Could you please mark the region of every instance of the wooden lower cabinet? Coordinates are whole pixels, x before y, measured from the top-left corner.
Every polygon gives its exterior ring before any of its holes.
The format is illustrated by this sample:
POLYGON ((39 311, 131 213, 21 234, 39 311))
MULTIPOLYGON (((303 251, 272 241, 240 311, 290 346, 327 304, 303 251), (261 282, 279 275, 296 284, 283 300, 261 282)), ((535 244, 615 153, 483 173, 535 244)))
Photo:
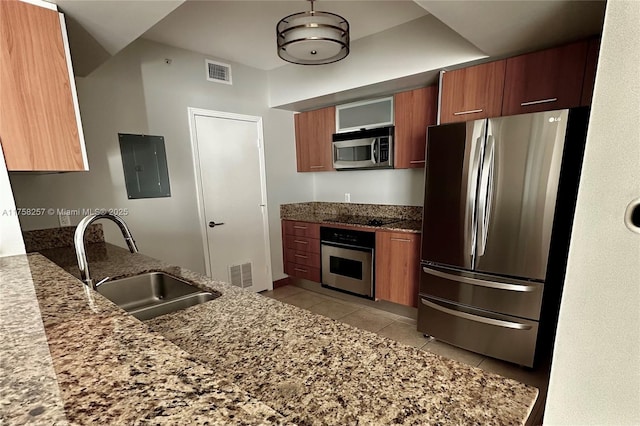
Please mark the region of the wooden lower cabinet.
POLYGON ((417 307, 418 303, 419 280, 420 274, 420 256, 421 238, 420 234, 399 232, 376 231, 376 261, 375 272, 376 278, 375 291, 376 299, 385 300, 404 305, 417 307))
POLYGON ((283 246, 284 272, 288 275, 294 277, 301 278, 316 282, 320 282, 320 251, 319 224, 299 221, 282 220, 283 246))
POLYGON ((312 267, 296 264, 292 262, 287 262, 285 270, 285 273, 290 276, 306 279, 310 281, 317 282, 321 282, 320 269, 318 268, 312 267))

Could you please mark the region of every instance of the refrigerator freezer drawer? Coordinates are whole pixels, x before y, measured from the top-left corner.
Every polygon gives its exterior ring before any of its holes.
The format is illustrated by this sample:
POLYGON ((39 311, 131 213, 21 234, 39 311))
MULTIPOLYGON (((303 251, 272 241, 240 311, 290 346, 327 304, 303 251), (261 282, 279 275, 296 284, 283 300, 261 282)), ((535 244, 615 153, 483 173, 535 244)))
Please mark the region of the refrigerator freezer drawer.
POLYGON ((422 264, 422 269, 419 293, 481 309, 534 320, 539 320, 544 284, 473 273, 451 270, 422 264))
POLYGON ((418 320, 418 330, 450 344, 475 352, 528 367, 533 367, 538 326, 537 322, 491 313, 421 296, 419 305, 418 320))

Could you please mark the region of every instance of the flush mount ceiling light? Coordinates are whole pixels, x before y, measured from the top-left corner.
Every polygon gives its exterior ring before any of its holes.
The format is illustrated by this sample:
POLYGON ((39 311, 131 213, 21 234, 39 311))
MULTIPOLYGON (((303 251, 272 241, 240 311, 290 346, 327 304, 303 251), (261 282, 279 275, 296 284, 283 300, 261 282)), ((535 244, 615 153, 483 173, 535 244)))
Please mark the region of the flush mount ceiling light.
POLYGON ((349 25, 345 18, 329 12, 315 11, 313 6, 314 0, 309 0, 311 4, 311 11, 297 13, 287 16, 277 23, 277 44, 279 57, 288 62, 304 65, 318 65, 327 64, 341 60, 349 54, 349 25))

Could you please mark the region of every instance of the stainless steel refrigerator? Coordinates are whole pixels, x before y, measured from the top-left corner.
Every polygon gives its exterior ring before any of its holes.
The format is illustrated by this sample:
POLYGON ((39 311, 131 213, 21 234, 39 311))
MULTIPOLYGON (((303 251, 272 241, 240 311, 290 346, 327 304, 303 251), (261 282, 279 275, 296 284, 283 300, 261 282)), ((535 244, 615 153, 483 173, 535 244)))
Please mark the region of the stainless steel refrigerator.
MULTIPOLYGON (((466 349, 529 367, 533 366, 545 288, 551 276, 555 287, 561 286, 586 129, 588 110, 580 108, 487 119, 429 127, 427 141, 425 195, 418 330, 435 338, 466 349), (555 245, 563 248, 557 251, 559 273, 549 274, 549 254, 555 245)), ((554 295, 559 303, 559 287, 554 295)))

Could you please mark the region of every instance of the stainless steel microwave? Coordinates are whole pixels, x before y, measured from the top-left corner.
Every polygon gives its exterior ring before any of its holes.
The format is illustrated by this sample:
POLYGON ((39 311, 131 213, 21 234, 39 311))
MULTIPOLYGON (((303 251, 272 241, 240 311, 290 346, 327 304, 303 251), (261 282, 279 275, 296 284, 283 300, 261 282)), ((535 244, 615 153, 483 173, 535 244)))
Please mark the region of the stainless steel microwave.
POLYGON ((393 144, 394 126, 344 133, 338 133, 333 135, 332 149, 333 161, 333 165, 336 170, 355 169, 384 168, 393 168, 393 144))

